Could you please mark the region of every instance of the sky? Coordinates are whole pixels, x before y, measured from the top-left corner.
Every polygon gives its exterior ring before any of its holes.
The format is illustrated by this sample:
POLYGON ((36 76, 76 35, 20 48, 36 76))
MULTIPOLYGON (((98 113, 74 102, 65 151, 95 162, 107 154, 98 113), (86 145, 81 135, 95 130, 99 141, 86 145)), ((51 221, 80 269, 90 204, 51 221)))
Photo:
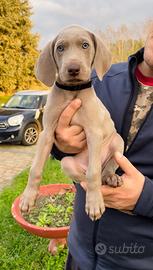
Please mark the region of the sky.
POLYGON ((41 48, 45 46, 49 40, 53 39, 57 34, 60 29, 68 25, 73 24, 78 24, 83 26, 93 31, 98 30, 105 31, 109 25, 116 29, 120 27, 123 23, 130 27, 135 24, 139 25, 143 24, 147 20, 153 20, 153 0, 29 0, 30 4, 32 8, 33 15, 31 17, 33 23, 33 27, 32 31, 40 34, 40 40, 39 47, 41 48))

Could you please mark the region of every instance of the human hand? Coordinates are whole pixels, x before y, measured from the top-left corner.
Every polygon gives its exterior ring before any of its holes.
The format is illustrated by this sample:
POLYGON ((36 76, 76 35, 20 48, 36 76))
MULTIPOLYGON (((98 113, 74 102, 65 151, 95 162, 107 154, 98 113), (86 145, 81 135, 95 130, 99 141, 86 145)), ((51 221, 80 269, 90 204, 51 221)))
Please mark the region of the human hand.
POLYGON ((62 113, 59 119, 57 127, 55 131, 55 143, 58 149, 63 152, 68 153, 79 153, 86 145, 86 138, 85 133, 82 127, 78 125, 71 125, 71 122, 74 115, 80 107, 81 105, 81 100, 79 99, 75 99, 68 105, 62 113))
MULTIPOLYGON (((129 211, 133 210, 138 199, 142 191, 145 179, 145 178, 131 163, 127 158, 118 152, 117 151, 114 155, 115 160, 124 172, 124 173, 121 177, 123 181, 123 185, 119 187, 115 188, 104 185, 101 188, 104 199, 105 205, 106 207, 121 210, 125 210, 129 211)), ((85 182, 80 183, 85 190, 86 190, 87 187, 85 182)))

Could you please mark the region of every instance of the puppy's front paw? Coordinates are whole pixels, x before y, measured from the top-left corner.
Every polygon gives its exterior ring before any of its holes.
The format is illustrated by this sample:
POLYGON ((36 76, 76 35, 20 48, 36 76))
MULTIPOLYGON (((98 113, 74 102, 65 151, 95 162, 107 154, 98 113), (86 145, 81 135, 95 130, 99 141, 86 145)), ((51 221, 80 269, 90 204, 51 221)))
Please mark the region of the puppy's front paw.
POLYGON ((122 179, 119 175, 115 174, 109 174, 104 176, 103 175, 102 184, 104 185, 108 185, 112 187, 118 187, 122 185, 123 184, 123 180, 122 179))
POLYGON ((104 203, 101 191, 100 190, 94 191, 88 191, 87 189, 86 198, 86 204, 85 208, 86 212, 93 221, 99 219, 102 215, 104 213, 105 209, 104 203))
POLYGON ((38 192, 38 190, 33 188, 26 188, 22 195, 21 196, 19 206, 21 210, 21 211, 25 212, 30 211, 30 209, 34 206, 35 202, 38 192))

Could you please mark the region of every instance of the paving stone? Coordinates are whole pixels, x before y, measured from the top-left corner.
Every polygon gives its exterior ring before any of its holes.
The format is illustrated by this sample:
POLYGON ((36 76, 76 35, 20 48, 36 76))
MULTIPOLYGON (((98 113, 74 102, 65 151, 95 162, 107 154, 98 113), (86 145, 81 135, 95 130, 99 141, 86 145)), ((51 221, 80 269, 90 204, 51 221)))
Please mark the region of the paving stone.
POLYGON ((27 146, 17 145, 1 144, 0 147, 0 192, 6 186, 10 185, 12 182, 14 177, 21 172, 21 171, 30 166, 34 156, 36 148, 36 146, 32 146, 26 147, 27 146))

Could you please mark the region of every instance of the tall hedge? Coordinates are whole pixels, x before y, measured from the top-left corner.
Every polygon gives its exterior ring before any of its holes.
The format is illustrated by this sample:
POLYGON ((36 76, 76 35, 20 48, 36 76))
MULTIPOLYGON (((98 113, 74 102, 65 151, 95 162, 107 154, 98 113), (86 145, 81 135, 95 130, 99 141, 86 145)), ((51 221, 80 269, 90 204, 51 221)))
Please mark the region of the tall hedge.
POLYGON ((7 93, 11 93, 19 89, 25 89, 29 87, 34 80, 35 82, 34 73, 34 64, 36 59, 38 55, 37 49, 38 39, 38 35, 32 33, 31 31, 32 25, 30 17, 31 13, 31 9, 27 0, 1 0, 0 9, 0 91, 7 93))

